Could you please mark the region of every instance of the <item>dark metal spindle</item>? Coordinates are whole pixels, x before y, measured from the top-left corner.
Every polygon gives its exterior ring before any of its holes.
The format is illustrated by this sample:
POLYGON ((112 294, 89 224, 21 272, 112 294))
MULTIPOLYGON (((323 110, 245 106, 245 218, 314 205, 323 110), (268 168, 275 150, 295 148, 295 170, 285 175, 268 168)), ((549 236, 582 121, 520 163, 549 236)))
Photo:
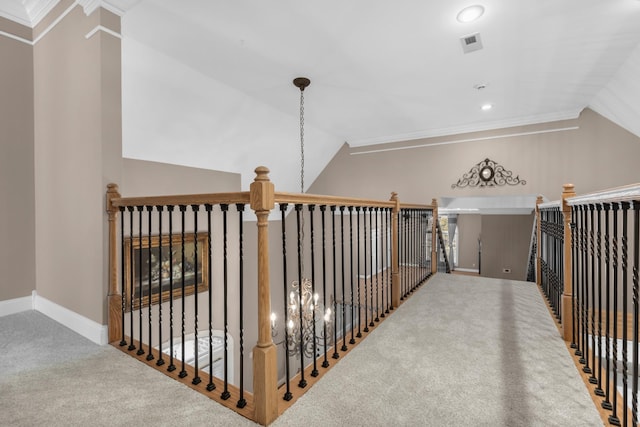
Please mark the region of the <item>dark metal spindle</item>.
MULTIPOLYGON (((125 330, 126 297, 125 280, 126 280, 125 267, 125 251, 123 245, 121 252, 121 263, 120 267, 121 271, 121 317, 122 331, 121 340, 119 344, 120 346, 124 346, 127 344, 126 339, 125 330)), ((125 241, 124 232, 125 229, 124 224, 125 220, 124 207, 119 208, 121 218, 120 225, 120 241, 123 242, 125 241)))
POLYGON ((244 204, 238 203, 236 206, 238 212, 239 242, 239 348, 239 372, 240 376, 239 383, 239 399, 236 405, 239 408, 243 408, 246 406, 247 402, 244 396, 244 313, 244 295, 243 270, 244 266, 243 261, 243 214, 245 206, 244 204))
MULTIPOLYGON (((128 347, 128 351, 132 351, 136 349, 135 343, 135 333, 133 320, 134 294, 134 270, 131 266, 129 273, 130 293, 129 297, 130 311, 129 315, 130 325, 131 341, 128 347)), ((127 208, 129 212, 129 265, 132 266, 134 265, 134 255, 133 234, 133 230, 134 216, 133 218, 134 206, 128 206, 127 208)))
POLYGON ((580 206, 581 243, 581 283, 583 299, 582 315, 583 329, 582 346, 583 352, 583 356, 580 360, 580 363, 585 365, 582 371, 588 374, 592 371, 589 366, 589 351, 588 344, 589 324, 588 320, 589 310, 588 278, 587 265, 587 258, 588 244, 587 235, 586 212, 586 206, 580 206))
POLYGON ((285 334, 284 333, 285 347, 284 355, 285 359, 285 380, 286 390, 283 398, 285 401, 289 401, 293 398, 290 388, 290 375, 289 352, 289 333, 287 329, 288 327, 288 310, 287 306, 288 296, 287 267, 286 244, 286 214, 285 216, 288 204, 284 203, 280 205, 281 217, 283 268, 283 292, 284 314, 285 320, 284 324, 285 334))
POLYGON ((332 356, 334 359, 338 359, 340 357, 337 346, 338 344, 338 340, 337 321, 338 317, 337 306, 337 283, 336 260, 336 239, 335 216, 336 206, 334 205, 330 207, 332 215, 332 242, 333 264, 333 300, 335 321, 334 322, 334 336, 333 340, 334 344, 334 352, 332 356))
POLYGON ((167 207, 169 218, 169 269, 170 273, 169 278, 169 310, 170 319, 169 340, 170 338, 169 354, 170 360, 167 369, 170 372, 174 371, 176 367, 174 363, 174 353, 173 349, 174 345, 174 292, 173 265, 174 256, 173 247, 173 216, 174 206, 170 205, 167 207))
POLYGON ((153 206, 146 206, 148 214, 148 244, 149 248, 148 271, 148 295, 147 299, 148 307, 148 347, 149 351, 146 357, 147 362, 154 359, 152 348, 153 350, 152 339, 152 292, 152 270, 153 266, 152 259, 152 251, 151 247, 152 243, 152 216, 153 206))
POLYGON ((368 209, 367 207, 363 207, 363 234, 364 232, 363 241, 363 252, 364 274, 364 327, 363 332, 369 332, 368 323, 368 311, 367 307, 368 299, 368 293, 367 270, 367 259, 368 261, 367 252, 367 234, 366 213, 368 209))
POLYGON ((378 227, 378 217, 379 207, 374 207, 375 215, 375 227, 377 239, 376 240, 376 245, 375 268, 375 284, 376 296, 375 303, 376 313, 375 322, 380 322, 379 313, 379 303, 380 305, 379 296, 379 286, 380 276, 381 272, 379 268, 379 261, 380 257, 379 248, 379 244, 381 237, 380 229, 378 227))
POLYGON ((341 347, 341 351, 347 351, 346 340, 346 309, 345 286, 345 258, 344 251, 345 253, 344 234, 344 214, 345 206, 339 206, 340 214, 340 225, 341 247, 340 254, 341 252, 341 283, 342 317, 342 337, 343 343, 341 347))
POLYGON ((139 330, 139 343, 140 347, 136 353, 138 355, 143 355, 145 352, 143 348, 143 340, 142 336, 143 328, 143 305, 142 301, 143 291, 143 251, 142 218, 143 206, 137 206, 138 214, 138 286, 138 300, 139 330))
POLYGON ((323 279, 322 283, 323 295, 323 301, 325 305, 325 316, 323 322, 323 342, 324 358, 323 362, 321 366, 325 368, 329 367, 329 362, 327 357, 328 349, 328 339, 327 322, 327 318, 330 318, 326 311, 327 304, 326 283, 326 248, 325 219, 326 205, 320 205, 321 217, 322 239, 322 273, 323 279))
POLYGON ((188 375, 185 368, 185 331, 186 321, 185 314, 186 316, 185 303, 185 276, 186 254, 185 247, 186 243, 185 238, 185 219, 186 205, 180 205, 179 208, 181 215, 181 370, 179 374, 180 379, 188 375))
POLYGON ((215 390, 216 386, 213 380, 213 291, 212 272, 213 268, 212 259, 212 229, 211 214, 213 206, 210 204, 205 204, 205 209, 207 213, 207 230, 208 264, 209 268, 207 270, 208 298, 208 314, 209 320, 208 324, 209 342, 209 381, 206 388, 209 391, 215 390))
POLYGON ((373 234, 374 230, 372 224, 373 224, 372 217, 374 213, 374 209, 373 207, 369 209, 369 221, 370 239, 369 241, 370 249, 369 253, 370 257, 370 280, 369 278, 370 294, 369 308, 371 311, 371 317, 370 321, 369 326, 373 327, 375 325, 373 317, 374 299, 374 295, 373 282, 374 278, 373 247, 373 242, 374 236, 373 234))
POLYGON ((301 224, 301 218, 302 204, 296 204, 295 207, 297 223, 297 249, 298 271, 298 299, 297 303, 299 311, 299 324, 300 342, 299 346, 300 366, 300 379, 298 385, 301 388, 306 387, 307 383, 304 374, 304 349, 305 345, 304 326, 303 322, 304 320, 303 303, 302 298, 303 294, 302 259, 302 241, 301 237, 303 232, 301 224))
POLYGON ((354 267, 353 256, 353 206, 348 206, 349 214, 349 243, 350 265, 350 299, 351 321, 351 333, 350 344, 355 344, 354 330, 355 328, 355 316, 354 293, 354 272, 353 265, 354 267))
POLYGON ((612 372, 610 370, 610 324, 611 312, 610 297, 611 293, 610 272, 611 252, 610 229, 609 212, 611 205, 609 204, 603 204, 605 229, 605 234, 604 238, 605 242, 605 286, 606 290, 605 307, 605 339, 605 358, 606 362, 605 377, 606 382, 605 391, 605 398, 601 405, 605 409, 610 410, 612 409, 612 405, 609 399, 610 397, 610 380, 612 372))
POLYGON ((588 380, 590 384, 599 384, 595 375, 596 363, 596 351, 597 347, 595 341, 596 334, 595 321, 595 302, 596 298, 595 293, 595 272, 594 243, 595 239, 594 228, 594 213, 595 205, 588 205, 589 215, 589 255, 590 259, 589 263, 591 290, 591 313, 590 318, 591 332, 590 337, 591 341, 592 367, 593 367, 591 375, 588 380))
POLYGON ((618 310, 618 203, 612 203, 613 231, 612 247, 613 255, 613 307, 612 311, 613 321, 612 354, 612 371, 613 375, 612 388, 612 413, 609 417, 609 422, 614 425, 620 425, 620 421, 617 415, 617 366, 618 348, 617 344, 618 336, 617 324, 618 310))
POLYGON ((638 371, 639 357, 638 332, 639 334, 639 292, 640 282, 639 278, 640 256, 640 213, 638 201, 633 201, 634 227, 633 241, 634 249, 633 282, 633 331, 632 348, 633 352, 632 367, 632 390, 631 394, 632 406, 632 425, 638 426, 638 376, 640 372, 638 371))
POLYGON ((194 369, 195 375, 192 380, 192 384, 196 385, 200 383, 201 379, 199 376, 199 346, 198 331, 199 327, 198 322, 198 290, 197 292, 198 276, 198 217, 199 205, 192 205, 194 224, 194 269, 195 273, 194 290, 194 369))
POLYGON ((360 249, 362 240, 360 238, 360 213, 361 207, 356 207, 357 227, 357 234, 356 238, 357 244, 357 290, 358 326, 358 331, 356 336, 360 338, 362 337, 361 324, 361 308, 362 304, 361 295, 361 270, 360 268, 361 264, 360 249))
POLYGON ((621 248, 622 270, 622 350, 622 371, 623 393, 623 420, 623 425, 627 427, 628 419, 628 412, 626 409, 628 406, 628 356, 627 352, 628 342, 627 330, 628 326, 628 321, 627 317, 628 309, 627 305, 628 301, 628 210, 630 206, 629 202, 621 202, 620 206, 622 213, 622 231, 621 248))
MULTIPOLYGON (((597 378, 596 387, 593 392, 598 396, 604 396, 604 392, 601 387, 602 383, 602 260, 601 256, 602 236, 602 224, 601 219, 602 205, 595 205, 597 214, 596 215, 597 231, 596 235, 597 271, 597 279, 598 285, 597 289, 598 301, 598 321, 597 319, 598 328, 596 346, 596 352, 598 356, 597 378)), ((594 369, 596 369, 595 364, 594 365, 594 369)))
POLYGON ((158 305, 158 327, 159 357, 156 363, 157 366, 161 366, 165 363, 164 359, 162 335, 163 323, 163 313, 162 308, 163 302, 162 271, 163 249, 163 244, 162 237, 163 233, 162 224, 162 214, 164 207, 161 205, 156 206, 158 214, 158 245, 159 275, 158 280, 159 284, 158 305))
POLYGON ((312 296, 314 298, 312 308, 312 315, 313 321, 312 328, 313 338, 312 336, 313 348, 313 368, 311 374, 312 377, 317 377, 319 374, 317 367, 317 343, 316 316, 317 304, 315 282, 315 240, 314 217, 315 205, 308 205, 310 221, 310 237, 311 259, 311 274, 312 296))
POLYGON ((228 244, 227 221, 228 204, 222 204, 220 205, 223 217, 223 312, 224 334, 223 338, 224 354, 224 388, 221 394, 221 398, 225 400, 229 399, 231 395, 228 388, 228 360, 229 356, 228 347, 229 325, 228 318, 228 244))
POLYGON ((571 348, 575 349, 579 348, 576 342, 576 337, 579 333, 577 317, 577 279, 577 249, 576 212, 575 208, 571 208, 571 220, 570 224, 571 232, 572 279, 572 297, 571 301, 572 323, 572 335, 571 348))
POLYGON ((385 287, 389 285, 386 279, 387 270, 386 247, 387 242, 388 238, 386 232, 385 224, 386 214, 386 208, 380 208, 381 216, 380 218, 381 222, 381 242, 380 240, 381 248, 381 284, 382 293, 381 295, 382 307, 380 315, 381 319, 385 317, 385 309, 388 314, 388 291, 387 294, 387 300, 385 300, 385 287))

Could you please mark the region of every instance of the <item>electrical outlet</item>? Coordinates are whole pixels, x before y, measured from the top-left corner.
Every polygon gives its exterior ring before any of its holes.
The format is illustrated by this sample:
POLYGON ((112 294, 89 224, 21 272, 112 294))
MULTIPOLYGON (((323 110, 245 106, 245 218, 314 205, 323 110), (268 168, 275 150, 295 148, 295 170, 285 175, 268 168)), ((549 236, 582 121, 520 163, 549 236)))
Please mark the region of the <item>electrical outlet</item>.
POLYGON ((503 268, 502 271, 504 273, 511 273, 511 269, 509 268, 503 268))

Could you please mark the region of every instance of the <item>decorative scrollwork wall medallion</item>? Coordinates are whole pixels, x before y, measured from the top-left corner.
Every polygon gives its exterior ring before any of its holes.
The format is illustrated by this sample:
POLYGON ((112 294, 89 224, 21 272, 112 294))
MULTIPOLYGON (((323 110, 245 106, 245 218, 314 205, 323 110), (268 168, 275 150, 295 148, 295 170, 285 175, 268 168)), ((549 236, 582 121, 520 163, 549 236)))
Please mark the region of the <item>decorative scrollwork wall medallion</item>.
POLYGON ((481 187, 491 187, 509 185, 513 186, 518 185, 526 185, 526 181, 519 178, 519 175, 513 176, 513 172, 504 168, 503 166, 487 158, 474 166, 466 173, 454 184, 450 188, 481 187))

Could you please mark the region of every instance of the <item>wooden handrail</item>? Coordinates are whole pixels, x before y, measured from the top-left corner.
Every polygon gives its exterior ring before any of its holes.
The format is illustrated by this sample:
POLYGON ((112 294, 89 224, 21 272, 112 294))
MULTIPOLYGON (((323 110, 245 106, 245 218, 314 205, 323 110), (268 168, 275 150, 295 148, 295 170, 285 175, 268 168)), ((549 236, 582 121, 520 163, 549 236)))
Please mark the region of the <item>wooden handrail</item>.
POLYGON ((237 203, 250 203, 250 192, 231 192, 227 193, 192 194, 184 195, 149 196, 139 197, 117 197, 110 200, 113 207, 144 206, 168 206, 218 204, 226 203, 230 204, 237 203))

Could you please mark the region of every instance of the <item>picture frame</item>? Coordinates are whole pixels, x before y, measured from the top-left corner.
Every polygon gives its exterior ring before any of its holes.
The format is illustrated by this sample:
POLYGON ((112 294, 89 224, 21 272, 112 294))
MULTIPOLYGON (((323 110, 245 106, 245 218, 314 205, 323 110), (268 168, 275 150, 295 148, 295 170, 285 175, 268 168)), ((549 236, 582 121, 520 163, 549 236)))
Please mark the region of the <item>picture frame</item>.
POLYGON ((208 290, 209 252, 207 241, 207 233, 184 233, 184 255, 183 251, 183 234, 155 236, 133 237, 125 237, 123 241, 124 259, 125 302, 127 311, 136 310, 152 305, 167 301, 171 298, 177 299, 208 290), (184 287, 183 284, 183 255, 184 257, 184 287))

